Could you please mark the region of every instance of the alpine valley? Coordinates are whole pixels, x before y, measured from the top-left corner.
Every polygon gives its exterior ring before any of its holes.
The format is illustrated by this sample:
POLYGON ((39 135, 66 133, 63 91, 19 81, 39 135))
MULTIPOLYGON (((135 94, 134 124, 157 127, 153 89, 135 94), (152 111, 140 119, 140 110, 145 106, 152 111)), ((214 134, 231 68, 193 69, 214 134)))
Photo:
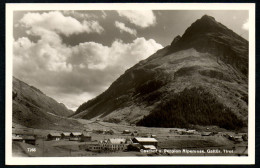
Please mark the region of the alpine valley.
POLYGON ((197 20, 189 27, 188 27, 183 35, 175 37, 171 44, 160 50, 146 59, 141 61, 129 69, 115 81, 111 84, 109 88, 97 97, 81 105, 72 116, 73 118, 92 119, 99 119, 106 122, 135 124, 140 126, 153 127, 176 127, 187 128, 195 126, 203 126, 212 125, 231 130, 239 129, 247 126, 248 112, 248 41, 243 38, 210 16, 206 15, 197 20))

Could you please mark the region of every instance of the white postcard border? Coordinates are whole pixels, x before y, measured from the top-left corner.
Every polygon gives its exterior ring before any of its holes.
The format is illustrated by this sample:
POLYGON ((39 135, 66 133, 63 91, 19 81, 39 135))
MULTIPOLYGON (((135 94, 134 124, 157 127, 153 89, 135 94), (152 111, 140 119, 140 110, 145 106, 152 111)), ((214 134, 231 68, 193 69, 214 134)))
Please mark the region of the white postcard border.
POLYGON ((12 3, 6 4, 6 114, 5 124, 6 126, 6 139, 5 149, 6 165, 115 165, 152 164, 156 165, 171 164, 185 164, 189 165, 194 164, 255 164, 255 4, 253 3, 175 3, 127 3, 83 3, 85 4, 77 3, 68 4, 46 3, 42 4, 38 3, 12 3), (161 157, 47 157, 12 157, 12 74, 13 58, 12 54, 13 38, 13 11, 21 10, 31 10, 29 11, 38 10, 132 10, 130 9, 141 10, 218 10, 249 10, 249 90, 248 121, 248 156, 244 157, 232 156, 201 156, 197 157, 191 156, 187 157, 183 156, 173 157, 175 156, 161 157))

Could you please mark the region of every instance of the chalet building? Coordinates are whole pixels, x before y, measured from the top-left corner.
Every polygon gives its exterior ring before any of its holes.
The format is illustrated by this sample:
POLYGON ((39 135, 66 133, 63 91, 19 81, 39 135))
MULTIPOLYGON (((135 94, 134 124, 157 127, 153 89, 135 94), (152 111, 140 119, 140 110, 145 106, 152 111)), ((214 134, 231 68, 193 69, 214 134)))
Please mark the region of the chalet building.
POLYGON ((70 135, 70 136, 69 140, 72 141, 79 141, 81 138, 82 133, 80 132, 72 132, 70 135))
POLYGON ((108 134, 113 135, 114 133, 114 131, 110 129, 111 130, 106 130, 105 134, 108 134))
POLYGON ((34 135, 22 135, 18 134, 20 135, 13 134, 12 137, 12 141, 15 142, 20 142, 27 143, 33 145, 37 144, 36 143, 36 136, 34 135))
POLYGON ((61 139, 69 139, 70 137, 70 133, 68 132, 64 132, 62 133, 61 134, 61 139))
POLYGON ((49 133, 47 136, 47 140, 52 140, 59 141, 61 138, 61 134, 59 133, 49 133))
POLYGON ((237 142, 242 142, 243 140, 242 135, 235 135, 234 137, 234 141, 237 142))
POLYGON ((156 147, 158 146, 158 141, 154 138, 139 137, 136 137, 132 139, 133 144, 134 143, 138 143, 143 146, 144 145, 152 145, 156 147))
POLYGON ((130 151, 141 151, 139 150, 143 147, 138 143, 131 143, 133 144, 129 144, 127 147, 127 150, 130 151))
POLYGON ((23 142, 24 141, 22 137, 20 136, 13 135, 12 137, 12 141, 15 142, 23 142))
POLYGON ((128 130, 125 130, 124 129, 123 134, 129 134, 132 133, 128 130))
POLYGON ((36 143, 36 138, 32 135, 24 135, 22 136, 13 136, 12 138, 13 142, 20 142, 27 143, 33 145, 37 144, 36 143))
POLYGON ((81 142, 87 142, 91 141, 91 135, 88 133, 82 133, 80 139, 81 142))
POLYGON ((154 133, 153 135, 152 133, 151 138, 156 138, 157 137, 154 133))
POLYGON ((92 143, 94 144, 89 144, 86 150, 92 151, 96 151, 97 152, 102 150, 102 147, 98 144, 100 143, 92 143))
POLYGON ((36 139, 35 136, 31 135, 24 135, 26 136, 22 136, 23 140, 23 142, 33 145, 37 144, 36 143, 36 139))
POLYGON ((106 139, 104 140, 100 140, 99 142, 99 146, 100 144, 101 148, 105 150, 106 149, 106 145, 108 140, 106 139))
POLYGON ((127 145, 126 143, 126 139, 116 138, 110 138, 112 139, 108 139, 106 144, 105 149, 113 151, 122 150, 126 149, 127 145))

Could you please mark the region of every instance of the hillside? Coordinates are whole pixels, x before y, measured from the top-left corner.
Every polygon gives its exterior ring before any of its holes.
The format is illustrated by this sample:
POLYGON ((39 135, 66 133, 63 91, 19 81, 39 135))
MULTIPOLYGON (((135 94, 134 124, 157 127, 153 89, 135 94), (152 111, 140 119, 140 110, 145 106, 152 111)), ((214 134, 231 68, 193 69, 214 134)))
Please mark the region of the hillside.
POLYGON ((33 128, 45 128, 43 129, 49 128, 60 127, 73 126, 80 125, 76 122, 67 120, 66 117, 72 114, 73 112, 65 107, 65 105, 54 100, 46 95, 38 89, 25 83, 14 77, 13 78, 13 103, 12 101, 13 107, 13 123, 14 123, 33 128))
POLYGON ((77 110, 73 117, 86 119, 99 118, 104 121, 126 123, 133 123, 138 125, 156 127, 190 127, 193 125, 216 125, 223 128, 230 129, 239 129, 247 125, 248 105, 248 42, 228 28, 215 20, 213 17, 205 15, 193 23, 185 32, 182 36, 177 36, 170 45, 158 51, 147 59, 140 62, 128 70, 115 81, 111 85, 107 90, 95 98, 81 105, 77 110))

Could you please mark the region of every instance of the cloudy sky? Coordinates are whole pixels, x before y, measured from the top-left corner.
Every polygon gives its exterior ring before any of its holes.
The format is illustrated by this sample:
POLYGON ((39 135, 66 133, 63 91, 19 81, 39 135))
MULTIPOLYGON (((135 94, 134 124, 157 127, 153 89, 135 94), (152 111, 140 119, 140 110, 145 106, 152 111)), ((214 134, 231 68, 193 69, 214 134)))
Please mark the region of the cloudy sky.
POLYGON ((75 110, 81 104, 103 92, 126 70, 138 62, 148 57, 159 49, 170 44, 174 37, 178 35, 182 35, 187 28, 195 21, 205 14, 211 15, 218 21, 225 25, 246 39, 248 39, 248 11, 242 11, 171 11, 103 11, 18 11, 14 12, 13 51, 13 75, 21 80, 42 90, 44 93, 60 102, 64 103, 69 108, 75 110))

